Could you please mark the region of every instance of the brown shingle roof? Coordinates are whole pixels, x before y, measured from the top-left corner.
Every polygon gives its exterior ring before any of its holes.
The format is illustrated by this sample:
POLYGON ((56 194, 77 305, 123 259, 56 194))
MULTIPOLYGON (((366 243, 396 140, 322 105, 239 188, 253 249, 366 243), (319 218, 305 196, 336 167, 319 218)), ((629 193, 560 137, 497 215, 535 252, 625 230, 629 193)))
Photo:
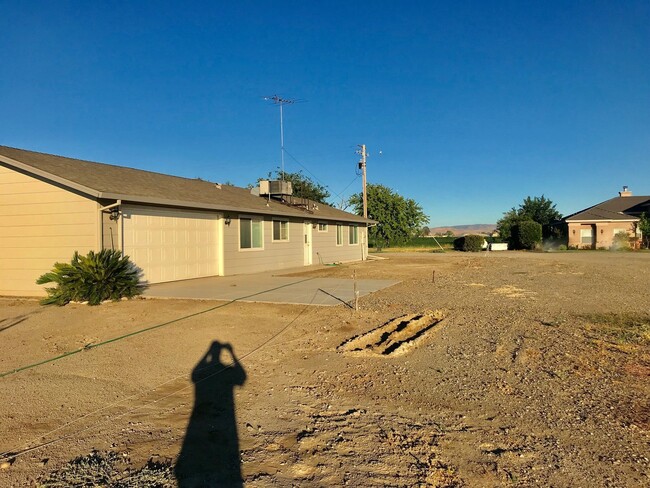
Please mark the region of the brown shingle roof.
POLYGON ((253 195, 246 189, 228 185, 217 185, 211 182, 174 176, 131 168, 81 160, 8 147, 0 145, 0 163, 28 172, 82 192, 96 198, 184 207, 288 216, 317 219, 364 223, 373 221, 320 203, 309 210, 253 195))
POLYGON ((609 220, 635 220, 642 212, 650 210, 650 196, 633 196, 621 197, 619 196, 593 206, 570 215, 564 217, 563 221, 586 221, 609 220))

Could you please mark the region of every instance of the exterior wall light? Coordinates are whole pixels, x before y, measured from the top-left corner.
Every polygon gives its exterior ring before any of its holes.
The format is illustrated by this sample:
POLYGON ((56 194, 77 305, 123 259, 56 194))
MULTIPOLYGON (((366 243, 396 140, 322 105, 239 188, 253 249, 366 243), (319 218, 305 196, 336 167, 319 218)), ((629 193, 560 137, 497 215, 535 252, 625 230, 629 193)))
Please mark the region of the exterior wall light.
POLYGON ((110 210, 110 214, 109 219, 116 222, 119 220, 119 211, 118 207, 114 207, 110 210))
POLYGON ((230 226, 231 222, 231 218, 230 216, 226 216, 224 221, 227 226, 230 226))

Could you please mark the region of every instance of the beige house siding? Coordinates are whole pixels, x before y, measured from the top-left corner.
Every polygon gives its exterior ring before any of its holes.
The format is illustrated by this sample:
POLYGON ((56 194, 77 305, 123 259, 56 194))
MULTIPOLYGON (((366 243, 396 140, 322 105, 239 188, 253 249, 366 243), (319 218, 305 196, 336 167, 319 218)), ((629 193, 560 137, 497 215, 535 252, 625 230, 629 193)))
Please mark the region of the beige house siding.
POLYGON ((318 222, 312 231, 313 241, 313 264, 328 264, 342 262, 359 261, 363 259, 367 256, 367 246, 366 229, 365 225, 358 225, 358 244, 349 244, 350 223, 345 223, 327 222, 327 230, 319 230, 318 222), (337 224, 342 226, 342 244, 337 246, 337 224))
POLYGON ((349 245, 349 223, 343 223, 343 242, 339 247, 336 243, 336 223, 328 222, 327 231, 318 231, 318 221, 307 221, 296 219, 276 218, 280 220, 289 220, 289 241, 272 241, 272 223, 275 218, 267 216, 259 216, 243 214, 237 216, 233 216, 230 225, 224 225, 223 243, 224 249, 224 275, 231 275, 253 273, 264 271, 271 271, 304 266, 305 221, 312 225, 311 234, 312 244, 311 248, 313 264, 328 264, 338 262, 360 261, 367 256, 367 231, 365 225, 358 225, 358 244, 349 245), (238 217, 250 218, 254 217, 263 219, 263 249, 240 249, 240 222, 238 217))
POLYGON ((91 250, 97 250, 100 241, 99 234, 99 205, 91 199, 28 175, 14 170, 0 164, 0 295, 17 296, 40 296, 44 294, 43 287, 35 284, 35 280, 42 274, 50 270, 56 261, 69 261, 75 251, 86 253, 91 250))
POLYGON ((634 222, 628 221, 615 221, 611 222, 596 222, 592 223, 582 222, 568 222, 568 246, 574 248, 583 249, 596 248, 594 249, 604 248, 609 249, 613 244, 613 239, 615 234, 620 230, 627 232, 630 238, 634 238, 636 226, 634 222), (592 234, 592 244, 585 243, 581 237, 587 229, 590 229, 592 234))
POLYGON ((223 267, 225 276, 276 270, 303 266, 304 232, 302 220, 278 217, 277 220, 289 220, 289 241, 272 241, 272 217, 246 214, 236 215, 231 216, 231 225, 224 225, 223 243, 224 249, 223 267), (239 217, 250 218, 261 218, 263 222, 263 249, 240 249, 240 222, 239 217))
POLYGON ((130 257, 134 264, 142 268, 144 280, 150 283, 158 283, 218 275, 220 270, 219 230, 220 224, 220 213, 161 207, 130 205, 122 205, 120 218, 123 252, 130 257))
POLYGON ((111 249, 120 250, 120 236, 118 228, 120 222, 116 222, 110 219, 110 211, 105 211, 101 213, 101 221, 102 229, 101 233, 102 241, 102 249, 111 249))

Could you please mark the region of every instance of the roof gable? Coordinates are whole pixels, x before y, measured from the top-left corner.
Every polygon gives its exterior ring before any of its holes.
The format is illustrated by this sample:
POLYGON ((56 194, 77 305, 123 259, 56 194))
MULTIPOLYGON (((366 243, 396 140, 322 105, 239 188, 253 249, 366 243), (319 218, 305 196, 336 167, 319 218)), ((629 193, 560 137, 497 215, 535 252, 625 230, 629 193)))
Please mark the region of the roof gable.
POLYGON ((227 185, 221 185, 198 179, 191 179, 125 167, 76 159, 2 146, 0 146, 0 163, 46 178, 87 194, 95 198, 120 200, 141 203, 266 214, 361 223, 372 222, 371 220, 319 203, 309 209, 294 206, 252 195, 248 189, 227 185))
POLYGON ((641 213, 650 209, 650 196, 629 196, 623 197, 619 196, 587 208, 563 218, 564 221, 583 221, 606 220, 636 220, 641 213))

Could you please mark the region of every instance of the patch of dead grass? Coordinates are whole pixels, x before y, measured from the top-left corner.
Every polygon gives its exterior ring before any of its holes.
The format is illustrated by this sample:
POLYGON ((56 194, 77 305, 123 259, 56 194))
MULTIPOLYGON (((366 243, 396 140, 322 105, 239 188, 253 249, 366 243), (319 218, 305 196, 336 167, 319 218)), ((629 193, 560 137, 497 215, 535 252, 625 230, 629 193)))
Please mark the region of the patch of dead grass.
POLYGON ((603 334, 610 342, 620 345, 633 345, 650 346, 650 314, 620 314, 608 313, 606 314, 590 314, 583 317, 588 323, 591 330, 595 330, 603 334))

